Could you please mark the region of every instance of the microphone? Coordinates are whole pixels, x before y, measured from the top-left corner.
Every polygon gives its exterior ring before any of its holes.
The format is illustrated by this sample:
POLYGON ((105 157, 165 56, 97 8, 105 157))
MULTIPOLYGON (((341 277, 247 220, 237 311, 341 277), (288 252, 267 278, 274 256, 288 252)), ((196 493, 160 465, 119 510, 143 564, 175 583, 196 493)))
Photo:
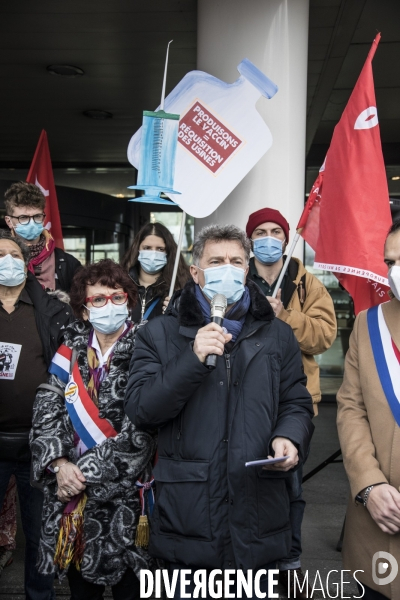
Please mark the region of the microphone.
MULTIPOLYGON (((222 294, 217 294, 212 297, 211 303, 211 322, 215 323, 222 326, 224 316, 226 311, 227 305, 227 301, 226 297, 222 294)), ((211 354, 206 357, 205 366, 210 370, 214 370, 216 366, 217 356, 216 354, 211 354)))

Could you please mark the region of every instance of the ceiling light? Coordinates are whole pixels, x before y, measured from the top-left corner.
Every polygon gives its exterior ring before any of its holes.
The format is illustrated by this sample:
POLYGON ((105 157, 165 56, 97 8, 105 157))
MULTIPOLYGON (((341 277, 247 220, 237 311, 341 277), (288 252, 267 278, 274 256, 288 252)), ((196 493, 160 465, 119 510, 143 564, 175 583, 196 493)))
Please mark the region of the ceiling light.
POLYGON ((85 72, 80 68, 75 66, 69 65, 64 65, 56 64, 47 66, 47 71, 52 75, 67 77, 73 77, 82 76, 85 72))
POLYGON ((83 112, 83 115, 89 118, 96 120, 103 120, 110 119, 113 117, 112 113, 102 110, 94 109, 90 109, 92 110, 87 110, 83 112))
POLYGON ((400 176, 394 176, 390 178, 394 181, 399 180, 400 180, 400 176))

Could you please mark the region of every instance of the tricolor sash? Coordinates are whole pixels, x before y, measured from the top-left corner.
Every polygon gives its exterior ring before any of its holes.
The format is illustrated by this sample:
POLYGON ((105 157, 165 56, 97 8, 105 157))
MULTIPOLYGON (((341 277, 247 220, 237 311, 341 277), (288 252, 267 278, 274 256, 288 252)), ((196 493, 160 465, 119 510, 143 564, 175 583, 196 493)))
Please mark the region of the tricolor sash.
POLYGON ((80 439, 86 447, 88 449, 101 444, 107 439, 119 435, 108 421, 99 416, 99 410, 90 397, 82 379, 77 361, 75 361, 70 374, 71 365, 72 350, 63 344, 58 350, 50 366, 49 372, 55 374, 66 384, 65 391, 65 402, 67 410, 73 426, 80 439))
POLYGON ((377 305, 369 309, 367 313, 367 319, 370 339, 378 375, 384 392, 396 422, 400 427, 400 352, 395 344, 385 321, 381 305, 377 305))
POLYGON ((64 345, 61 345, 54 356, 51 363, 49 368, 49 372, 57 376, 63 383, 67 384, 70 376, 70 366, 72 354, 72 349, 64 345))

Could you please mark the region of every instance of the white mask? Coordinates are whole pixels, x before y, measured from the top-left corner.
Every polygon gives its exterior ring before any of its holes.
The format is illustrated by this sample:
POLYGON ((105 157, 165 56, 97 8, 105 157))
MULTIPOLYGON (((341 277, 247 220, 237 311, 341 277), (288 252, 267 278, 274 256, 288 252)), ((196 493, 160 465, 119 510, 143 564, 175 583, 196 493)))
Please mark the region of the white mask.
POLYGON ((392 292, 396 298, 396 299, 400 301, 400 266, 393 265, 390 269, 388 273, 388 278, 390 287, 392 292))
POLYGON ((129 315, 127 304, 127 302, 121 305, 115 305, 109 300, 105 306, 98 308, 89 308, 89 320, 95 330, 104 334, 111 334, 117 331, 127 319, 129 315))
POLYGON ((0 258, 0 284, 5 286, 12 287, 17 286, 24 282, 26 278, 25 265, 22 259, 15 258, 10 254, 8 254, 0 258))

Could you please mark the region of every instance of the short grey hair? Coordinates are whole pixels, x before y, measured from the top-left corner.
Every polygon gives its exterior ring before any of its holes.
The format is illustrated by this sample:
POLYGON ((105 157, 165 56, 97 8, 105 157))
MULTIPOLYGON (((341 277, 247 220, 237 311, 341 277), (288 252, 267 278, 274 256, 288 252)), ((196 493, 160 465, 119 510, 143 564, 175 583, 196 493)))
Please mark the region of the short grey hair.
POLYGON ((233 225, 226 225, 222 226, 218 225, 209 225, 200 230, 195 239, 193 246, 193 264, 198 266, 203 255, 205 246, 208 241, 218 242, 225 241, 234 241, 240 244, 244 250, 247 263, 248 263, 250 258, 251 244, 244 231, 233 225))
POLYGON ((25 265, 28 265, 30 258, 30 249, 20 238, 16 236, 12 236, 11 233, 3 229, 0 229, 0 240, 3 239, 9 240, 16 244, 20 248, 23 258, 25 265))

